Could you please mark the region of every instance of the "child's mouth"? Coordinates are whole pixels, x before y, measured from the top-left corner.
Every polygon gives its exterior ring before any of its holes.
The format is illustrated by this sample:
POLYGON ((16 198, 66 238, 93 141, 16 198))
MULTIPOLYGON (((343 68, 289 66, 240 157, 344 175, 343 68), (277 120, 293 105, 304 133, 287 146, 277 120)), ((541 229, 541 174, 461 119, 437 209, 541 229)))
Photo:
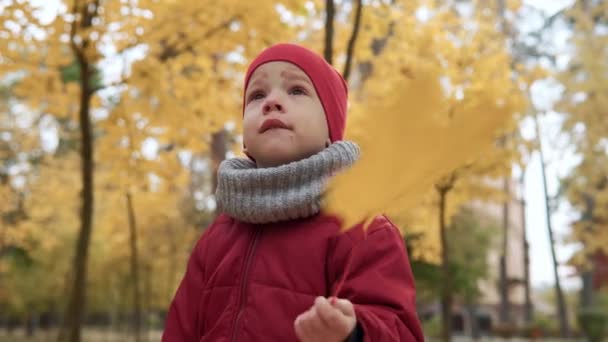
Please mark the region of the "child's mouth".
POLYGON ((287 124, 280 120, 275 118, 271 118, 266 120, 262 123, 262 124, 259 129, 259 133, 263 133, 269 130, 276 129, 290 129, 290 128, 287 124))

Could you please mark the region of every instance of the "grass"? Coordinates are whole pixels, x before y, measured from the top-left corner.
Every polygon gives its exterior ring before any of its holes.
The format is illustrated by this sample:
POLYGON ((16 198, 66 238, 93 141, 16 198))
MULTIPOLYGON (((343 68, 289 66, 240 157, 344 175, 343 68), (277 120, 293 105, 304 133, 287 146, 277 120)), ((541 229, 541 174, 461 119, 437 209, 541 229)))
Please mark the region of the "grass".
MULTIPOLYGON (((131 335, 123 332, 119 332, 100 329, 86 329, 83 331, 82 340, 84 342, 131 342, 135 339, 131 335)), ((56 342, 56 330, 48 331, 40 331, 33 337, 29 338, 24 336, 22 329, 17 329, 10 335, 4 330, 0 330, 0 342, 56 342)), ((151 331, 148 335, 148 339, 143 338, 143 342, 151 342, 160 341, 161 337, 161 331, 151 331)))
MULTIPOLYGON (((124 333, 100 329, 84 329, 82 342, 131 342, 134 340, 131 335, 124 333)), ((9 336, 5 330, 0 330, 0 342, 56 342, 56 331, 38 333, 34 338, 28 338, 23 336, 23 331, 19 329, 9 336)), ((491 338, 482 337, 477 342, 533 342, 583 342, 583 339, 539 339, 535 340, 512 338, 514 339, 491 338)), ((161 340, 161 331, 151 331, 148 336, 148 339, 143 339, 144 342, 155 342, 161 340)), ((453 337, 452 342, 474 342, 470 338, 462 337, 453 337)), ((428 339, 429 342, 439 342, 435 339, 428 339)))

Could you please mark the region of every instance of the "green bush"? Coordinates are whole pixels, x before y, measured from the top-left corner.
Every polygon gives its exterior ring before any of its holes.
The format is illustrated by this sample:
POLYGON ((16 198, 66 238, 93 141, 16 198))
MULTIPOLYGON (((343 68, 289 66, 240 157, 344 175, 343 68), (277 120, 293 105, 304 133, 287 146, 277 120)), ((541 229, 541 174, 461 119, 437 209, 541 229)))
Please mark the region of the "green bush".
POLYGON ((422 322, 424 334, 428 337, 431 338, 437 338, 440 336, 441 330, 441 323, 439 315, 436 315, 429 319, 422 322))
POLYGON ((584 333, 587 338, 589 342, 602 342, 608 335, 608 314, 605 310, 597 309, 585 309, 578 312, 578 320, 580 329, 584 333))

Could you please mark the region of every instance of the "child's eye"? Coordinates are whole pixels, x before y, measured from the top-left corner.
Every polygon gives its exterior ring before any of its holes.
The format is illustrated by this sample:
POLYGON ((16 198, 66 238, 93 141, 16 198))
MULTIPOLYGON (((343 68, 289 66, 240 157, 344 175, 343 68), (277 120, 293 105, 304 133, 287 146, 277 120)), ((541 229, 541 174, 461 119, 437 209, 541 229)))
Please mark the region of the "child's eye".
POLYGON ((305 88, 298 86, 296 86, 290 89, 290 94, 295 95, 307 95, 306 89, 303 89, 305 88))
POLYGON ((265 95, 264 94, 262 91, 254 91, 249 95, 248 102, 250 102, 258 100, 263 99, 265 95))

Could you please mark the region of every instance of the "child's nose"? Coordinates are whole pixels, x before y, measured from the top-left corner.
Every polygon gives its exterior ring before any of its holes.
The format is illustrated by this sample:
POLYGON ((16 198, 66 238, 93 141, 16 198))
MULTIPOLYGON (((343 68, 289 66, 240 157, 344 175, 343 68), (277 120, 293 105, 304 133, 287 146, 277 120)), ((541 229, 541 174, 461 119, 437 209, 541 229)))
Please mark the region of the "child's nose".
POLYGON ((273 111, 283 112, 283 107, 279 101, 276 97, 268 97, 265 102, 263 108, 263 114, 267 114, 273 111))

